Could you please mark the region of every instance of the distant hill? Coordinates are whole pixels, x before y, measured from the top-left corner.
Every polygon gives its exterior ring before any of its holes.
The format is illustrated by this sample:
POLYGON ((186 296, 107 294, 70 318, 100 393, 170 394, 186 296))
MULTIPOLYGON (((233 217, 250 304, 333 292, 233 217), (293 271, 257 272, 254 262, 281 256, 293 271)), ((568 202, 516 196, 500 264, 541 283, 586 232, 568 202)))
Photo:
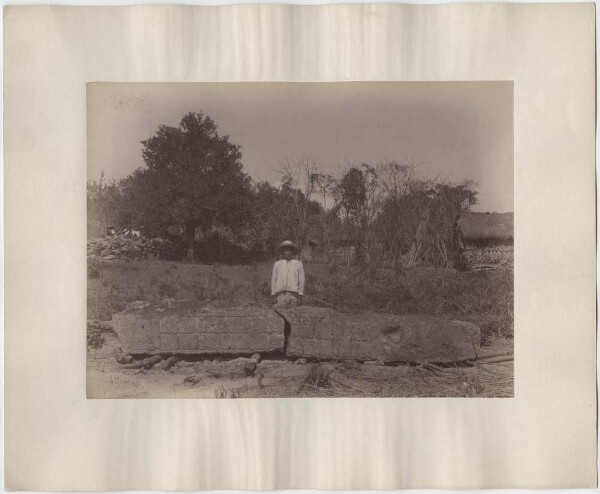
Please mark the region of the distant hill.
POLYGON ((459 224, 463 233, 463 239, 466 244, 480 244, 484 245, 503 244, 512 244, 514 237, 514 213, 493 213, 467 212, 462 214, 459 220, 459 224))

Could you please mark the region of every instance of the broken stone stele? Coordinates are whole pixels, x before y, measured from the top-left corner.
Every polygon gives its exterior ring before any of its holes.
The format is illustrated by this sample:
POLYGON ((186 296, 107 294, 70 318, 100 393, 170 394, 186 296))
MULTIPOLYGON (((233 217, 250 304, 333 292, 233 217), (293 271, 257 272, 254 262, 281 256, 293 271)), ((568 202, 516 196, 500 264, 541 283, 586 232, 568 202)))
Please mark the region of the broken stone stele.
POLYGON ((309 357, 338 359, 379 360, 385 362, 451 362, 477 358, 481 340, 480 327, 471 323, 424 315, 352 314, 340 314, 330 309, 314 307, 302 306, 278 311, 290 324, 290 335, 287 344, 287 355, 291 357, 309 357))
POLYGON ((230 309, 215 309, 205 310, 182 304, 175 304, 172 308, 159 311, 152 307, 130 308, 113 316, 113 327, 119 338, 123 350, 132 354, 174 353, 179 354, 209 354, 213 353, 232 354, 275 352, 281 352, 284 346, 284 320, 272 310, 256 307, 241 307, 230 309))
POLYGON ((451 362, 477 358, 481 340, 480 328, 472 323, 424 315, 354 314, 343 314, 330 309, 305 306, 273 310, 257 307, 242 307, 222 309, 202 309, 178 302, 154 309, 147 304, 132 304, 126 311, 113 315, 113 327, 119 338, 123 351, 132 354, 153 354, 162 353, 185 354, 245 354, 277 352, 296 358, 347 359, 387 362, 451 362))

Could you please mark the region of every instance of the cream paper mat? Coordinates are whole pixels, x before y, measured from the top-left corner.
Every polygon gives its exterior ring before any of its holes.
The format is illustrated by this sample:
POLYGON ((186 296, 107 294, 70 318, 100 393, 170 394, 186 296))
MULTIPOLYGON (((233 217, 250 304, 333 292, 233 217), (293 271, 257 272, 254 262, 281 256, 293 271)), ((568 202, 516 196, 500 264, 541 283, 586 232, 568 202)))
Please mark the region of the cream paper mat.
POLYGON ((594 8, 592 4, 551 5, 483 4, 428 6, 384 5, 179 7, 171 6, 103 7, 5 7, 5 135, 5 350, 6 488, 34 490, 158 490, 313 488, 322 489, 540 487, 590 487, 596 483, 594 155, 594 8), (86 259, 86 83, 93 81, 398 81, 514 80, 515 163, 515 399, 86 400, 85 389, 86 259))

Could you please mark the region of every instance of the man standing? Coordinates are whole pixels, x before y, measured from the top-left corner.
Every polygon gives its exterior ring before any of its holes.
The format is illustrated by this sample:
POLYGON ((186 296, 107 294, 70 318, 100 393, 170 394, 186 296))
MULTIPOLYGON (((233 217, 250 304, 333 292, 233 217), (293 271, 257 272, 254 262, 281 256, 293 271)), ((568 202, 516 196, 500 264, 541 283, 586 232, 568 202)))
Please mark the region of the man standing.
POLYGON ((277 305, 290 307, 302 304, 302 299, 304 290, 305 276, 303 266, 301 261, 293 259, 293 255, 298 252, 298 248, 293 242, 286 240, 279 246, 278 251, 284 256, 274 264, 272 276, 271 293, 274 298, 274 303, 277 305))

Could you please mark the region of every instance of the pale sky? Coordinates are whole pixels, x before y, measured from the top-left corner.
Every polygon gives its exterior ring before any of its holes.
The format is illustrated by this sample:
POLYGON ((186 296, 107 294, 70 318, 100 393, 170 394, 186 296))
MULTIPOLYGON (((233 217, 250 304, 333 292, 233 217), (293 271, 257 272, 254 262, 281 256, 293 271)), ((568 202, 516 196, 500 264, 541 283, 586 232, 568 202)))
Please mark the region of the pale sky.
POLYGON ((88 84, 88 179, 98 179, 102 170, 107 178, 123 178, 143 164, 141 141, 154 135, 160 123, 177 127, 184 114, 190 111, 205 113, 215 121, 221 135, 229 135, 231 142, 241 145, 243 168, 253 179, 277 183, 279 178, 277 170, 282 158, 303 154, 315 156, 327 171, 334 173, 351 165, 372 164, 394 160, 419 162, 422 174, 458 181, 469 178, 479 183, 479 203, 473 210, 507 212, 513 210, 513 82, 489 82, 389 83, 356 82, 348 83, 96 83, 88 84))

